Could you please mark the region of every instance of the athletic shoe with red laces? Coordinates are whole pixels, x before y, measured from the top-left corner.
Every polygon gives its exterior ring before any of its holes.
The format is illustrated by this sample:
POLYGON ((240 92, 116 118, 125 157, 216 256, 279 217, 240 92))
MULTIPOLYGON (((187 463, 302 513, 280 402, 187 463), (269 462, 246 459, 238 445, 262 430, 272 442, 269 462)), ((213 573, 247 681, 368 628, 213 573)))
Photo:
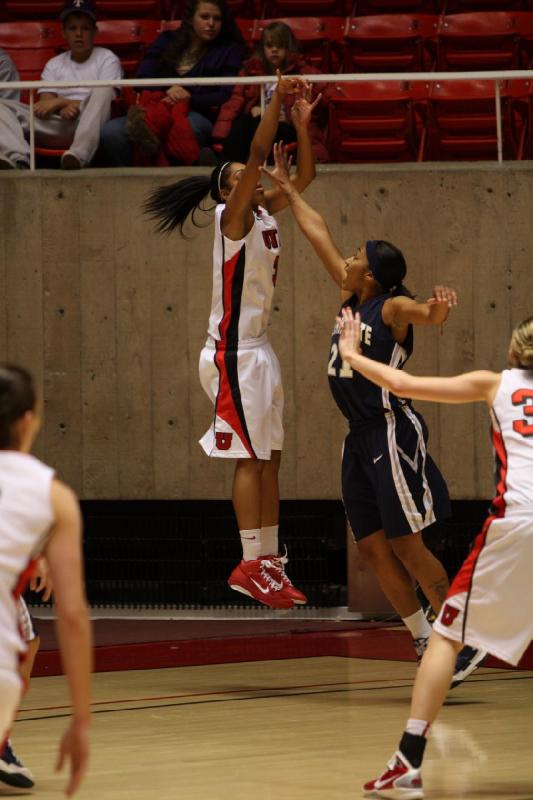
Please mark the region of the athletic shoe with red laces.
POLYGON ((295 605, 303 605, 307 603, 308 599, 305 594, 295 587, 285 572, 285 564, 288 563, 287 550, 284 555, 267 556, 268 558, 274 565, 275 572, 273 577, 279 580, 281 578, 283 585, 283 594, 291 599, 295 605))
POLYGON ((292 599, 285 594, 283 582, 278 575, 273 562, 268 558, 262 557, 254 560, 241 561, 233 571, 228 580, 229 586, 235 590, 249 596, 274 609, 285 609, 292 608, 294 604, 292 599))
POLYGON ((420 769, 415 769, 400 751, 397 751, 388 763, 387 768, 380 777, 365 784, 363 790, 366 796, 377 798, 391 798, 395 800, 421 800, 424 796, 420 769))

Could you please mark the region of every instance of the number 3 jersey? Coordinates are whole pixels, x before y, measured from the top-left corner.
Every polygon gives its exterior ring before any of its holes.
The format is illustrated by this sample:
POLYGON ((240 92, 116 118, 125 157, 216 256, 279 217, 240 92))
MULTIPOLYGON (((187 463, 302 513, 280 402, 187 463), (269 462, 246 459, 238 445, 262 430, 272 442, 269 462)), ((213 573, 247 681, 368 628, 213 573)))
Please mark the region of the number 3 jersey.
POLYGON ((234 241, 222 235, 221 218, 226 205, 217 205, 215 216, 215 233, 213 255, 213 283, 212 302, 208 328, 209 335, 229 349, 237 349, 239 342, 256 339, 265 334, 270 317, 280 246, 276 220, 260 207, 254 213, 254 224, 244 238, 234 241))
MULTIPOLYGON (((409 404, 409 401, 399 398, 368 380, 340 358, 338 346, 340 332, 337 325, 333 330, 328 368, 329 385, 334 399, 343 414, 349 422, 351 429, 374 422, 384 421, 385 412, 397 412, 401 406, 409 404)), ((373 298, 358 306, 358 299, 355 294, 345 302, 342 307, 358 311, 361 318, 361 346, 363 355, 394 368, 401 368, 411 355, 413 347, 413 331, 410 325, 404 342, 401 346, 393 337, 389 327, 385 325, 382 319, 383 304, 391 297, 388 293, 373 298)))
POLYGON ((527 506, 530 513, 533 508, 533 370, 513 369, 503 370, 500 384, 491 409, 493 445, 496 459, 496 496, 492 506, 498 515, 503 515, 508 507, 527 506))

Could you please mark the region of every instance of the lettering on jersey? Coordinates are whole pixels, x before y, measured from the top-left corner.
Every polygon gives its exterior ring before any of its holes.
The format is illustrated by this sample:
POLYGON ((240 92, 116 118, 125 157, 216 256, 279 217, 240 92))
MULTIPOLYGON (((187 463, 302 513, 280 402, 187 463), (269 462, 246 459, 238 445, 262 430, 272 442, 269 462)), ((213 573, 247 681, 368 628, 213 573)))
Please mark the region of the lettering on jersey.
MULTIPOLYGON (((362 322, 361 325, 360 339, 361 343, 366 346, 370 347, 372 342, 372 327, 366 323, 362 322)), ((336 322, 333 330, 332 335, 336 335, 341 333, 340 325, 336 322)))
POLYGON ((230 450, 233 434, 228 432, 220 432, 216 431, 215 434, 216 447, 220 450, 230 450))
POLYGON ((276 286, 277 278, 278 274, 278 270, 279 256, 277 256, 274 261, 273 265, 272 280, 274 286, 276 286))
POLYGON ((512 395, 512 403, 516 406, 521 405, 524 416, 532 419, 529 423, 527 419, 518 419, 513 421, 513 430, 524 437, 533 436, 533 390, 529 389, 518 389, 512 395))
POLYGON ((442 611, 440 621, 445 626, 451 626, 454 621, 459 614, 459 610, 453 607, 446 603, 442 611))
POLYGON ((274 249, 279 247, 278 236, 277 229, 268 229, 262 231, 262 235, 264 240, 265 246, 269 249, 274 249))

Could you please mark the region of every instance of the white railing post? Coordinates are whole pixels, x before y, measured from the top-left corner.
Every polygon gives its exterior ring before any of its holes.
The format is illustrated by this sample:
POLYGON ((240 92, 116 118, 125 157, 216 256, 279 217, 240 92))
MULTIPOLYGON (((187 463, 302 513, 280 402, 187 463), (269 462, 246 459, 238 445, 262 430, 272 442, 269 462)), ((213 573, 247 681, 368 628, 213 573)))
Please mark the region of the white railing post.
POLYGON ((34 109, 34 89, 31 87, 29 97, 30 97, 30 101, 29 105, 30 109, 30 122, 29 135, 30 157, 30 170, 35 171, 35 132, 34 109))
POLYGON ((497 140, 497 151, 498 163, 503 163, 503 142, 502 131, 501 108, 501 100, 499 80, 495 80, 495 92, 496 114, 497 140))

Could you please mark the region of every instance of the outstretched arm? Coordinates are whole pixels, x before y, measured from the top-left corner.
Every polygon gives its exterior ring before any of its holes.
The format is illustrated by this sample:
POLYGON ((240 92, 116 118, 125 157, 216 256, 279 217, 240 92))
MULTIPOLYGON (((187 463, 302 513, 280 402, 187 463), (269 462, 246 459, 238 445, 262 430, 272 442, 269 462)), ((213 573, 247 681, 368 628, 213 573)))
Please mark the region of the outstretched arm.
MULTIPOLYGON (((305 96, 298 98, 294 103, 291 110, 291 119, 297 134, 297 164, 296 173, 289 178, 291 182, 299 192, 303 192, 316 175, 315 162, 309 131, 309 125, 314 110, 321 98, 321 93, 311 102, 312 87, 308 85, 305 92, 305 96)), ((275 213, 289 206, 288 198, 278 185, 264 193, 266 206, 270 213, 275 213)))
POLYGON ((369 380, 401 397, 454 404, 484 401, 491 406, 501 379, 501 374, 487 371, 475 371, 451 377, 418 377, 363 356, 360 347, 360 318, 358 314, 354 317, 350 308, 345 308, 337 321, 340 326, 339 351, 341 358, 369 380))
POLYGON ((288 94, 298 92, 302 84, 301 78, 284 78, 278 70, 277 74, 278 82, 276 88, 252 140, 249 158, 227 200, 223 216, 223 233, 231 239, 239 239, 250 229, 253 223, 253 216, 251 201, 260 179, 260 167, 269 155, 278 125, 281 107, 284 97, 288 94))
POLYGON ((330 275, 337 284, 341 287, 345 272, 345 261, 332 239, 327 223, 322 216, 303 199, 295 182, 291 181, 289 174, 289 167, 282 144, 275 144, 274 149, 275 168, 271 171, 263 168, 263 172, 275 182, 287 199, 296 220, 301 230, 308 239, 330 275))
POLYGON ((61 742, 57 765, 57 769, 61 768, 65 760, 70 761, 70 776, 66 792, 70 796, 77 790, 87 769, 89 754, 91 650, 91 632, 84 587, 81 547, 81 523, 78 503, 70 489, 55 479, 52 485, 52 505, 56 522, 53 527, 44 553, 49 565, 54 586, 57 614, 57 630, 63 665, 69 686, 73 716, 61 742))

